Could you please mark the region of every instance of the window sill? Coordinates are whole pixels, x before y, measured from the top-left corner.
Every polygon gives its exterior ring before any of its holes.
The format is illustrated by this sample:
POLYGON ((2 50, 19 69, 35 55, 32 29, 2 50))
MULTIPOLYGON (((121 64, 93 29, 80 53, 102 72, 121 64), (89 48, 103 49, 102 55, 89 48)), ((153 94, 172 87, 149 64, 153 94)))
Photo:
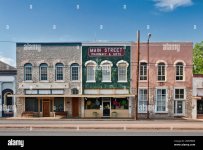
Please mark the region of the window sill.
POLYGON ((175 82, 185 82, 185 80, 175 80, 175 82))
POLYGON ((64 83, 66 81, 62 80, 59 80, 55 81, 55 83, 64 83))
POLYGON ((140 114, 147 114, 147 112, 137 112, 140 114))
POLYGON ((185 116, 185 114, 174 114, 174 116, 185 116))
POLYGON ((33 81, 32 80, 29 80, 25 81, 22 82, 26 83, 33 83, 33 81))
POLYGON ((82 81, 76 80, 71 80, 71 82, 78 83, 82 81))
POLYGON ((160 81, 162 80, 155 81, 158 83, 165 82, 168 82, 166 80, 160 81))
POLYGON ((168 112, 155 112, 155 114, 168 114, 168 112))
POLYGON ((139 82, 145 82, 145 83, 149 81, 147 80, 139 80, 139 82))
POLYGON ((38 82, 45 83, 49 83, 49 81, 47 80, 42 81, 44 80, 38 82))
POLYGON ((118 83, 126 83, 128 81, 118 81, 118 83))
POLYGON ((86 81, 86 83, 96 83, 96 81, 86 81))

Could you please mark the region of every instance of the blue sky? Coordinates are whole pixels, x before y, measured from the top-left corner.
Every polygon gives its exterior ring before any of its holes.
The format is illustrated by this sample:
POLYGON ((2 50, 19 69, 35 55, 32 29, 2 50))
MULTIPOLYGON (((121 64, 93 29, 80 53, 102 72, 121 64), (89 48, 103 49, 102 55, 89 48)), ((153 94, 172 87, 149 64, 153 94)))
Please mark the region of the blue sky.
POLYGON ((0 0, 0 60, 15 66, 15 42, 50 42, 93 41, 97 40, 108 41, 136 41, 136 31, 140 29, 141 35, 141 41, 144 42, 147 40, 147 34, 152 33, 151 41, 191 41, 195 43, 203 40, 203 12, 203 0, 0 0))

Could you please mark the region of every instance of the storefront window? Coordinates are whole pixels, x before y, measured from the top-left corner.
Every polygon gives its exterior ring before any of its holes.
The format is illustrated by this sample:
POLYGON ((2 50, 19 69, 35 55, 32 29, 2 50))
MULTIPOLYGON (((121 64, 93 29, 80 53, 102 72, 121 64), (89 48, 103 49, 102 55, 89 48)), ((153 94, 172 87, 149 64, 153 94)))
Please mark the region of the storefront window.
POLYGON ((63 112, 64 110, 64 98, 54 98, 54 111, 57 112, 63 112))
POLYGON ((111 103, 111 109, 128 109, 128 102, 127 98, 112 98, 111 103))
POLYGON ((100 105, 102 105, 101 100, 96 98, 87 98, 85 101, 85 109, 100 109, 100 105))
POLYGON ((25 101, 25 111, 38 112, 38 100, 35 98, 26 98, 25 101))

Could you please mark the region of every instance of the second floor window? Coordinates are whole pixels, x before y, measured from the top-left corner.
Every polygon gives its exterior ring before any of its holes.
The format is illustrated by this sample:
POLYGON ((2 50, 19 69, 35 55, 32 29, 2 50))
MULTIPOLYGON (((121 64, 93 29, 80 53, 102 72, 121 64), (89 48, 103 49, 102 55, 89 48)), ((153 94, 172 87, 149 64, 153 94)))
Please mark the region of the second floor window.
POLYGON ((56 63, 56 69, 55 67, 56 71, 55 74, 56 78, 56 82, 57 81, 63 80, 63 71, 64 65, 62 63, 58 63, 57 65, 56 63))
POLYGON ((159 63, 158 66, 158 81, 165 81, 165 64, 163 63, 159 63))
POLYGON ((111 81, 111 66, 108 64, 103 64, 102 67, 102 81, 106 82, 111 81))
POLYGON ((86 67, 87 71, 87 82, 95 82, 95 65, 93 63, 89 63, 86 67))
POLYGON ((118 81, 121 82, 127 82, 127 69, 129 65, 128 62, 127 62, 123 60, 120 61, 116 63, 118 64, 116 64, 118 68, 118 81))
POLYGON ((48 65, 46 64, 41 64, 40 67, 40 79, 41 81, 45 81, 48 80, 48 76, 47 78, 48 74, 47 72, 48 68, 48 65))
POLYGON ((30 64, 25 64, 24 67, 24 80, 27 81, 31 81, 32 79, 32 64, 28 63, 30 64))
POLYGON ((183 63, 180 62, 176 64, 176 80, 183 80, 184 78, 184 74, 183 70, 184 72, 183 67, 183 63))
POLYGON ((140 64, 140 80, 147 80, 147 63, 143 62, 141 63, 140 64))
POLYGON ((79 65, 75 63, 71 65, 71 79, 72 81, 76 81, 79 80, 79 65))

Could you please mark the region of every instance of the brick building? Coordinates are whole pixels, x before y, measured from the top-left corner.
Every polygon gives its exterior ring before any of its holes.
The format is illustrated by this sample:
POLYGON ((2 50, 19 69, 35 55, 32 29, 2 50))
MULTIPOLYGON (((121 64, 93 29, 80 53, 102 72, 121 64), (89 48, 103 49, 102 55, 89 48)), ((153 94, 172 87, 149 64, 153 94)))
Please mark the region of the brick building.
POLYGON ((81 80, 82 76, 81 67, 81 43, 17 43, 16 47, 17 75, 17 84, 16 82, 17 93, 15 97, 17 97, 17 116, 29 115, 34 116, 44 116, 42 117, 57 116, 57 115, 64 116, 79 117, 81 113, 80 105, 81 101, 80 95, 83 93, 81 88, 82 84, 81 80))
POLYGON ((15 94, 16 75, 16 68, 13 67, 1 61, 0 62, 0 117, 11 117, 16 116, 16 110, 15 103, 16 105, 15 97, 9 97, 9 95, 15 94))
MULTIPOLYGON (((179 116, 192 117, 192 56, 193 44, 188 42, 165 42, 159 43, 160 42, 149 43, 140 43, 140 52, 139 75, 139 82, 138 105, 138 118, 146 118, 148 114, 150 118, 167 118, 179 116), (148 45, 149 47, 149 58, 148 55, 148 45), (148 94, 148 85, 149 87, 149 96, 148 94), (148 97, 150 98, 148 102, 148 97)), ((132 90, 134 94, 136 94, 137 64, 136 56, 137 52, 137 44, 132 42, 132 65, 133 63, 132 72, 132 90)))
POLYGON ((82 43, 82 57, 83 79, 83 86, 84 106, 84 117, 87 118, 97 117, 98 118, 132 118, 133 116, 132 108, 134 105, 134 98, 133 100, 134 95, 131 95, 131 51, 131 47, 130 43, 125 42, 121 43, 117 42, 113 43, 114 42, 109 42, 105 43, 82 43))

